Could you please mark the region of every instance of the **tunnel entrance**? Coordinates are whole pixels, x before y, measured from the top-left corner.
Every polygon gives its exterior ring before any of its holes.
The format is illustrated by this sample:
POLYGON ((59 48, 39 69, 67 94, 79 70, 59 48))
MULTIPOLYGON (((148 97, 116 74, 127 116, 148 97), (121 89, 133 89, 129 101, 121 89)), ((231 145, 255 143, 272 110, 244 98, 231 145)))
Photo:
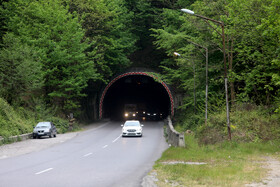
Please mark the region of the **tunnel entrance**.
POLYGON ((101 97, 100 101, 99 110, 99 118, 109 118, 112 120, 124 120, 128 119, 149 120, 158 120, 165 119, 169 115, 173 115, 174 111, 173 100, 171 93, 167 85, 156 77, 156 76, 150 73, 140 72, 131 72, 120 75, 111 81, 104 90, 101 97))

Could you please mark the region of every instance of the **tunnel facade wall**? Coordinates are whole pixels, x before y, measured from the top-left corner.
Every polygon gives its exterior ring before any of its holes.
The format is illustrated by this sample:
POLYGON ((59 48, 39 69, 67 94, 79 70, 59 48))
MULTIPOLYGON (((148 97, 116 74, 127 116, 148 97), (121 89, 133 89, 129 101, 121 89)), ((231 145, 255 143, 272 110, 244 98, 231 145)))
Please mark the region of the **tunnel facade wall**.
POLYGON ((102 93, 99 104, 99 119, 102 119, 103 115, 103 105, 104 99, 106 94, 109 89, 115 82, 124 77, 136 75, 143 76, 147 76, 152 78, 156 81, 160 83, 165 89, 169 97, 170 101, 170 115, 173 116, 174 114, 174 100, 171 91, 167 85, 166 83, 161 80, 157 76, 150 72, 129 72, 122 74, 116 77, 111 81, 110 82, 105 88, 102 93))

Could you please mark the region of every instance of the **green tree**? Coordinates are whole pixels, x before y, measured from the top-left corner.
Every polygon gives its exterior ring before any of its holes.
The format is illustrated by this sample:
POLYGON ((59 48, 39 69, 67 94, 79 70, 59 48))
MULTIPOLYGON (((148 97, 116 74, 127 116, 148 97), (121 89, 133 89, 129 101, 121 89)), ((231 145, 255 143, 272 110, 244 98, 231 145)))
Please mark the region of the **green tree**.
MULTIPOLYGON (((270 4, 264 6, 264 9, 267 14, 268 15, 263 18, 262 17, 261 24, 257 28, 262 34, 264 38, 263 42, 265 43, 264 50, 268 55, 269 59, 268 60, 268 66, 273 69, 271 75, 271 84, 274 86, 267 86, 268 91, 277 94, 277 100, 279 100, 280 96, 279 88, 280 84, 280 76, 279 72, 280 64, 280 15, 279 6, 280 8, 280 2, 276 0, 272 0, 270 4)), ((280 104, 279 103, 278 108, 280 108, 280 104)))
POLYGON ((22 104, 27 105, 31 97, 38 96, 43 85, 43 81, 42 64, 37 52, 31 47, 26 44, 24 44, 15 36, 11 33, 7 33, 3 39, 3 46, 0 52, 0 83, 1 87, 0 92, 0 96, 6 100, 14 105, 20 105, 22 104))
POLYGON ((231 59, 230 69, 231 71, 231 82, 235 82, 235 88, 237 92, 237 97, 239 101, 250 101, 259 104, 271 105, 277 92, 277 89, 272 80, 273 75, 278 71, 276 66, 272 63, 273 59, 277 58, 275 54, 275 49, 277 49, 277 43, 274 36, 270 35, 271 36, 266 35, 268 29, 263 29, 264 24, 266 28, 271 28, 277 23, 274 21, 270 22, 265 22, 266 18, 271 15, 272 20, 279 18, 279 13, 275 12, 272 16, 270 13, 270 9, 275 6, 272 0, 268 0, 264 1, 256 0, 245 1, 241 0, 236 0, 234 1, 227 1, 225 8, 226 14, 220 16, 226 25, 226 34, 230 40, 228 49, 231 59))
MULTIPOLYGON (((188 8, 192 10, 196 13, 225 23, 225 27, 227 62, 227 68, 229 71, 229 76, 232 100, 235 101, 235 91, 237 95, 237 101, 246 102, 252 102, 259 104, 272 105, 279 95, 279 9, 279 1, 271 0, 262 1, 260 0, 236 0, 232 1, 228 0, 220 0, 214 1, 204 0, 202 1, 196 1, 189 6, 179 8, 188 8)), ((210 107, 212 102, 214 110, 218 99, 223 99, 224 95, 223 71, 223 60, 221 34, 221 26, 211 22, 207 22, 200 18, 182 13, 176 8, 181 2, 178 1, 175 5, 167 7, 160 15, 161 19, 159 19, 162 27, 152 29, 157 40, 155 43, 159 48, 164 49, 170 57, 174 51, 180 52, 183 57, 190 59, 191 54, 193 54, 193 47, 190 47, 187 40, 190 40, 209 48, 209 83, 210 107)), ((191 76, 187 76, 191 69, 187 70, 181 59, 178 59, 175 66, 174 59, 170 58, 161 62, 168 78, 179 85, 185 92, 190 91, 191 76)), ((202 75, 197 85, 203 85, 204 80, 202 75)), ((201 63, 204 57, 202 55, 197 57, 201 63)), ((197 89, 199 95, 204 91, 197 89)), ((185 105, 189 103, 186 99, 185 105)), ((186 94, 187 98, 191 95, 186 94)), ((199 52, 194 53, 199 55, 199 52)))
POLYGON ((135 43, 137 39, 136 35, 133 34, 131 30, 133 29, 132 24, 134 14, 126 8, 124 0, 81 0, 65 0, 65 2, 69 7, 71 13, 77 12, 80 21, 85 32, 85 40, 88 40, 91 44, 89 48, 86 49, 87 58, 94 62, 96 70, 100 75, 100 79, 97 81, 88 81, 88 87, 83 91, 89 96, 82 100, 83 108, 90 108, 89 114, 85 118, 98 118, 93 116, 91 111, 97 111, 99 107, 95 104, 89 106, 89 103, 97 103, 98 95, 104 85, 112 76, 122 72, 132 64, 128 57, 136 48, 135 43))
POLYGON ((48 100, 53 104, 60 106, 63 111, 67 112, 78 107, 80 98, 86 96, 81 92, 87 85, 87 80, 98 78, 99 74, 96 73, 93 62, 88 60, 85 52, 90 45, 87 41, 84 40, 85 32, 82 28, 77 16, 75 13, 71 14, 65 6, 58 0, 42 0, 36 1, 30 0, 26 1, 16 0, 12 0, 4 4, 4 8, 3 10, 9 18, 6 20, 7 30, 19 38, 21 42, 30 46, 36 50, 43 65, 42 69, 44 73, 45 82, 44 83, 45 92, 48 97, 48 100))
POLYGON ((113 75, 122 71, 131 65, 128 55, 136 49, 135 44, 137 37, 131 33, 132 26, 131 28, 133 14, 124 5, 124 1, 116 0, 111 1, 103 0, 98 1, 88 0, 78 1, 80 0, 66 0, 71 12, 77 12, 82 23, 83 28, 86 31, 85 36, 92 44, 87 50, 88 57, 95 62, 99 73, 103 75, 103 80, 108 80, 113 75))

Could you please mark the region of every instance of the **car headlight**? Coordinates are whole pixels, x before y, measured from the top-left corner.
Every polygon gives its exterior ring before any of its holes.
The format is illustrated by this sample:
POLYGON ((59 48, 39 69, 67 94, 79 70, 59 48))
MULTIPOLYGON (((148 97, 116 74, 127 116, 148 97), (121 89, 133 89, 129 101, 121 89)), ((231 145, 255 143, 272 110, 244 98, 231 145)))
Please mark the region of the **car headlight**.
POLYGON ((128 113, 125 113, 125 117, 128 117, 128 113))
POLYGON ((137 116, 135 115, 137 114, 133 113, 133 117, 137 116))

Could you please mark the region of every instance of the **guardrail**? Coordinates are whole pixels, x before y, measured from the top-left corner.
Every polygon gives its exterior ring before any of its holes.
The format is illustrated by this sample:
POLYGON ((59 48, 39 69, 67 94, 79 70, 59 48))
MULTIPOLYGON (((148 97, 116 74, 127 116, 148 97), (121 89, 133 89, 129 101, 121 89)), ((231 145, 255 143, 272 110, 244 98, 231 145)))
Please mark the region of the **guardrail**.
POLYGON ((167 122, 166 128, 166 132, 167 136, 168 144, 171 144, 172 146, 179 147, 177 146, 181 147, 185 147, 185 142, 184 133, 180 133, 175 130, 172 124, 172 119, 171 121, 170 116, 168 116, 166 120, 167 122))
POLYGON ((28 134, 24 134, 16 136, 12 136, 5 140, 4 138, 0 136, 0 142, 8 141, 9 142, 14 142, 26 140, 32 138, 32 133, 26 133, 28 134))

